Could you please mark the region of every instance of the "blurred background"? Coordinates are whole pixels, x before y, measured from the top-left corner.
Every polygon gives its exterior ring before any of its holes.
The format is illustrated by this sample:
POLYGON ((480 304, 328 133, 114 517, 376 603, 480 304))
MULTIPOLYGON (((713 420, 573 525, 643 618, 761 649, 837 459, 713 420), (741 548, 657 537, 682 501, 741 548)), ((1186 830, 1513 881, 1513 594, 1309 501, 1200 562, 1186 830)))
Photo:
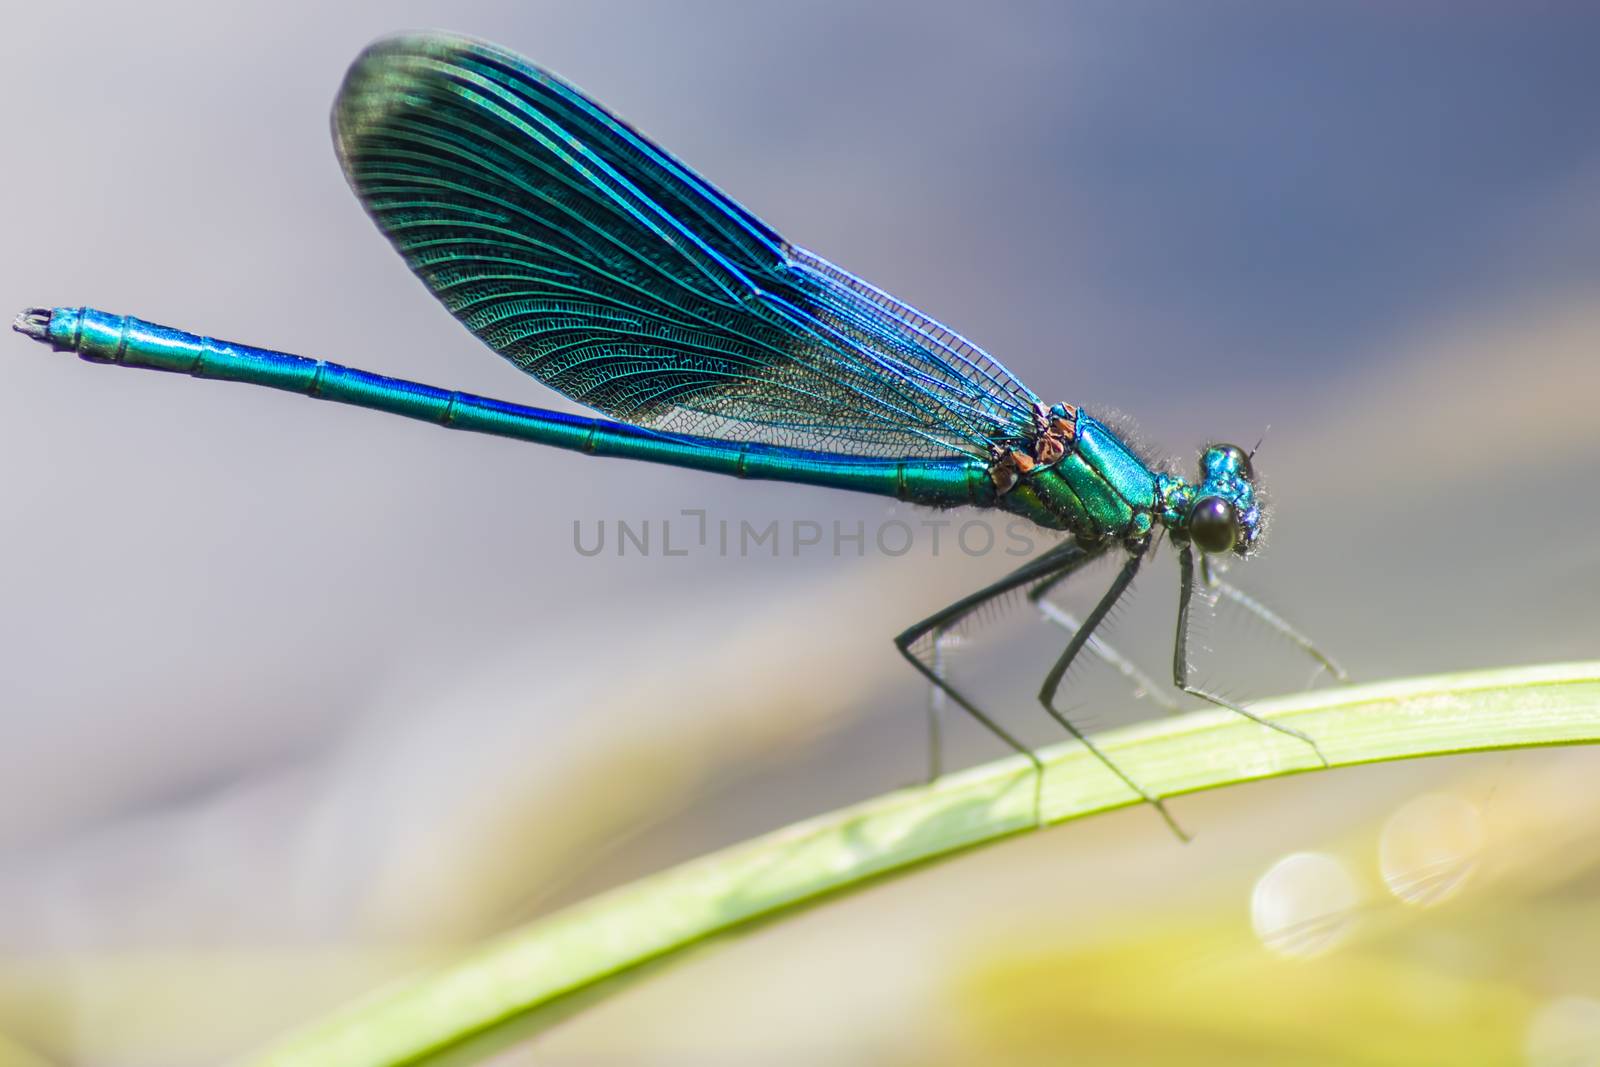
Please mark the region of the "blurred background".
MULTIPOLYGON (((1274 509, 1268 549, 1232 576, 1320 640, 1361 679, 1596 656, 1600 437, 1600 17, 1577 4, 732 3, 66 3, 15 8, 0 43, 7 232, 0 284, 7 306, 90 304, 210 334, 538 405, 571 407, 480 348, 413 280, 348 193, 328 141, 327 110, 347 64, 370 39, 403 28, 443 27, 495 40, 572 79, 777 228, 973 337, 1045 396, 1135 417, 1143 444, 1189 469, 1207 440, 1265 441, 1257 458, 1274 509)), ((1015 564, 918 542, 910 553, 579 554, 573 531, 705 510, 714 521, 876 523, 925 517, 874 499, 591 460, 254 390, 90 367, 8 334, 0 369, 0 1063, 184 1065, 235 1057, 377 985, 587 894, 759 832, 915 781, 925 768, 924 690, 892 650, 891 635, 1015 564)), ((1339 770, 1174 801, 1195 842, 1181 847, 1145 809, 1099 818, 969 854, 711 947, 532 1040, 495 1050, 498 1063, 1443 1062, 1600 1063, 1600 758, 1580 748, 1339 770)), ((1060 740, 1030 697, 1066 635, 1018 606, 950 652, 950 670, 1031 743, 1060 740)), ((1207 621, 1202 678, 1241 699, 1296 687, 1305 666, 1264 630, 1224 609, 1207 621)), ((1176 574, 1164 558, 1109 636, 1159 677, 1168 661, 1176 574)), ((1078 672, 1068 708, 1098 729, 1154 712, 1093 665, 1078 672)), ((949 721, 950 758, 968 764, 1002 754, 979 730, 949 721)), ((1081 608, 1109 572, 1063 596, 1081 608)))

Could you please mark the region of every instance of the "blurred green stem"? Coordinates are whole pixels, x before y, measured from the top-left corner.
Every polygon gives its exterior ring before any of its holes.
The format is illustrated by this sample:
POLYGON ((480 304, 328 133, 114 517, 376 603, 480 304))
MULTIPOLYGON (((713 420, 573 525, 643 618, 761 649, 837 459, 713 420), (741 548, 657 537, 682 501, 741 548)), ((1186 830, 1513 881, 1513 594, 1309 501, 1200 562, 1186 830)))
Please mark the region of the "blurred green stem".
MULTIPOLYGON (((524 1037, 614 988, 617 977, 710 937, 893 872, 1035 828, 1036 781, 1025 761, 1010 758, 944 778, 932 786, 902 790, 774 832, 624 886, 495 939, 452 966, 386 988, 289 1040, 254 1061, 264 1065, 390 1065, 432 1057, 472 1036, 481 1051, 496 1034, 524 1037)), ((1600 662, 1476 672, 1316 691, 1254 704, 1251 709, 1316 736, 1332 765, 1341 766, 1471 751, 1600 742, 1600 662)), ((1135 778, 1156 794, 1170 796, 1322 768, 1307 746, 1225 711, 1210 709, 1104 734, 1102 746, 1135 778)), ((1047 770, 1038 794, 1038 821, 1053 824, 1134 804, 1138 798, 1075 743, 1040 751, 1047 770)), ((458 1048, 451 1060, 476 1058, 476 1052, 458 1048)))

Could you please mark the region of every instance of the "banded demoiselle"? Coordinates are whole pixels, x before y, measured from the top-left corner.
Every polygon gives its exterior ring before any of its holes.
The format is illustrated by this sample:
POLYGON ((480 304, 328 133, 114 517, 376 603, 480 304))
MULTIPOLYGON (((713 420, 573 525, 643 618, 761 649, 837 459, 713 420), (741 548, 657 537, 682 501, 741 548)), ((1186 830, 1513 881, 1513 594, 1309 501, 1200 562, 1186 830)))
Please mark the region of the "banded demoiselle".
POLYGON ((391 378, 319 360, 224 342, 89 308, 30 309, 17 318, 17 330, 84 359, 265 386, 436 423, 589 453, 881 495, 934 508, 996 508, 1070 536, 1006 576, 902 632, 894 644, 932 686, 1042 771, 1035 753, 944 677, 938 642, 980 606, 1015 589, 1045 607, 1048 590, 1095 560, 1120 553, 1124 561, 1109 588, 1082 621, 1054 612, 1074 632, 1037 694, 1043 709, 1177 829, 1160 798, 1141 788, 1054 705, 1064 674, 1086 647, 1137 679, 1137 670, 1093 636, 1163 531, 1179 552, 1181 582, 1172 680, 1178 689, 1317 746, 1306 736, 1190 683, 1186 643, 1198 548, 1202 585, 1234 598, 1339 675, 1337 667, 1288 624, 1212 572, 1210 557, 1247 557, 1262 540, 1263 517, 1248 453, 1225 443, 1206 447, 1194 482, 1142 457, 1104 423, 1076 404, 1044 402, 995 359, 953 331, 780 235, 586 95, 519 56, 480 41, 430 34, 381 40, 358 57, 343 82, 331 116, 336 149, 349 183, 371 216, 433 295, 490 348, 556 391, 611 418, 576 417, 391 378))

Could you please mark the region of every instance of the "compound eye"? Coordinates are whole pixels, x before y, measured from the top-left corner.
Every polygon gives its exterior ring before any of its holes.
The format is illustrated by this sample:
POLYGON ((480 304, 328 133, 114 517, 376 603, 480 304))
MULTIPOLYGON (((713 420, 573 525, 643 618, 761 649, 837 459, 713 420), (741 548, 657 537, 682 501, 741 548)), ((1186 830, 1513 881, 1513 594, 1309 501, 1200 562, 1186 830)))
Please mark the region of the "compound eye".
POLYGON ((1189 534, 1194 544, 1207 554, 1223 553, 1233 548, 1238 534, 1235 510, 1231 504, 1220 497, 1210 496, 1202 499, 1196 503, 1190 515, 1189 534))
POLYGON ((1211 447, 1210 452, 1224 458, 1226 464, 1246 480, 1253 480, 1253 471, 1250 458, 1242 449, 1230 444, 1219 444, 1211 447))

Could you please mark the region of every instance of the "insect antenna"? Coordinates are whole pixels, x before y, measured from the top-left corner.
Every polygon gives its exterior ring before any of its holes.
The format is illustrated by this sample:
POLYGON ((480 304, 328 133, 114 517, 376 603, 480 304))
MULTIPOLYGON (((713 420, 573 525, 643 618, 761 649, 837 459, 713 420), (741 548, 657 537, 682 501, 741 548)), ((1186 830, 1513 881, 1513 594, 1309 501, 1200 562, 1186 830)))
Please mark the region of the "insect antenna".
POLYGON ((1247 453, 1247 459, 1253 462, 1254 456, 1264 442, 1265 438, 1272 428, 1270 423, 1264 429, 1257 442, 1247 453))

